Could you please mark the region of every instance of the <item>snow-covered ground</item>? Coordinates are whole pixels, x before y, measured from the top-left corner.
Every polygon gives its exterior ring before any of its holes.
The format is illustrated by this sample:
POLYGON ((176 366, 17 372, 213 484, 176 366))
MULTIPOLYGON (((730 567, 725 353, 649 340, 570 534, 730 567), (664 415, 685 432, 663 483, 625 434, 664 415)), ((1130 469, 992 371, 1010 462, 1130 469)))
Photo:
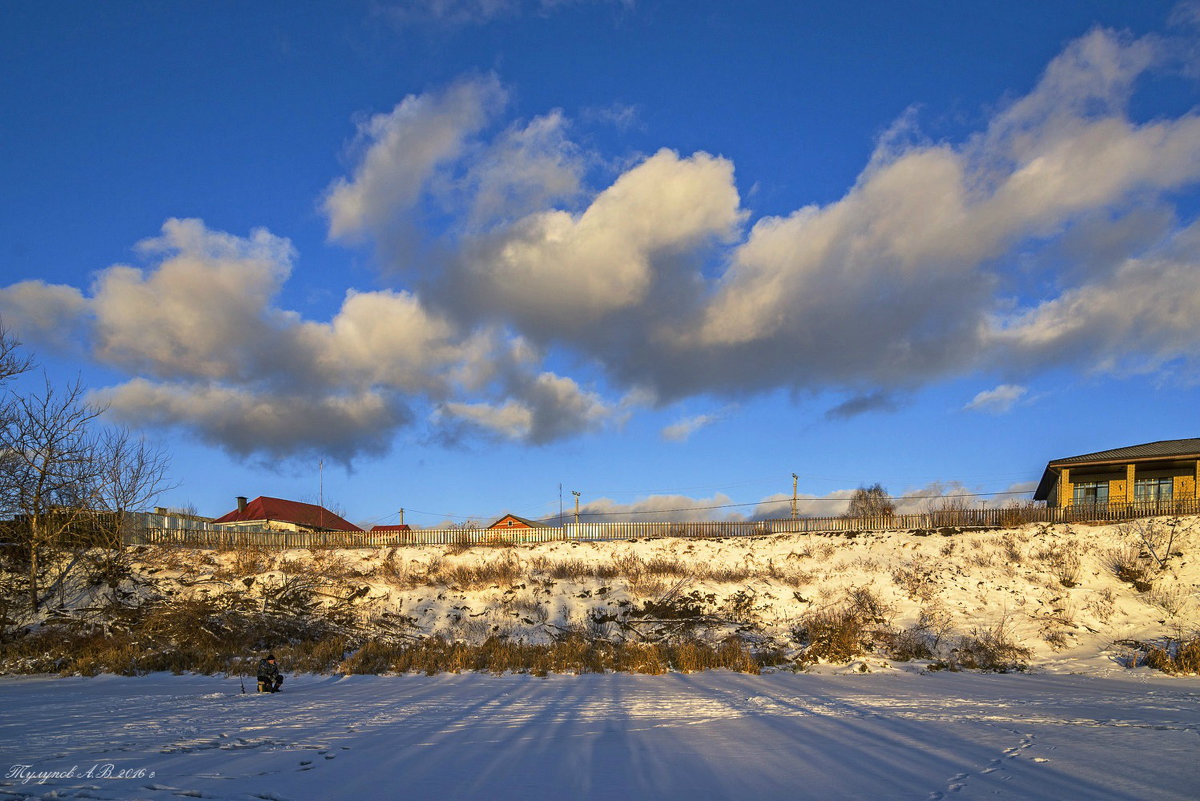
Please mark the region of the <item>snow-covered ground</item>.
POLYGON ((385 799, 765 799, 1196 799, 1200 791, 1200 679, 1171 678, 1140 669, 1113 676, 890 672, 861 675, 782 672, 756 676, 718 671, 686 675, 485 676, 291 676, 281 695, 242 694, 238 678, 156 674, 137 678, 0 678, 0 799, 385 799), (39 780, 48 771, 74 775, 39 780))
MULTIPOLYGON (((350 596, 352 610, 367 626, 385 616, 408 622, 407 634, 479 643, 491 635, 523 642, 547 642, 571 629, 614 639, 634 639, 656 633, 634 615, 639 606, 666 597, 684 600, 724 625, 708 631, 715 638, 736 630, 767 638, 785 649, 797 645, 796 630, 808 615, 840 605, 857 589, 870 590, 891 626, 940 640, 939 657, 961 636, 1002 627, 1013 641, 1031 650, 1030 664, 1041 670, 1103 674, 1120 671, 1131 658, 1130 643, 1194 636, 1200 628, 1200 517, 1120 525, 1030 525, 1004 530, 945 532, 881 532, 856 536, 784 535, 713 540, 656 539, 627 542, 565 542, 459 551, 445 546, 329 551, 279 551, 259 554, 151 549, 135 556, 134 579, 123 588, 131 596, 166 593, 176 599, 243 593, 263 605, 284 587, 304 587, 319 604, 350 596), (1119 575, 1122 561, 1146 572, 1140 589, 1119 575)), ((66 605, 86 609, 104 606, 105 586, 82 586, 66 605)))

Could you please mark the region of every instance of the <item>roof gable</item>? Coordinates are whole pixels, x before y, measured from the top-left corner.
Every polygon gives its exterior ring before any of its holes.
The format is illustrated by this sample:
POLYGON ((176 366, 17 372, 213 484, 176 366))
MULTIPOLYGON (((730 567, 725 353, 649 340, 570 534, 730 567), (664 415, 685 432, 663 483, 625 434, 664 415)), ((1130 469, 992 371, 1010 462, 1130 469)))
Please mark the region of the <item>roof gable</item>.
POLYGON ((290 523, 310 528, 340 531, 361 531, 361 529, 322 506, 266 496, 261 496, 247 503, 245 509, 241 511, 236 509, 215 520, 214 524, 273 520, 290 523))
POLYGON ((539 521, 535 521, 512 514, 507 514, 488 526, 488 529, 507 528, 551 528, 548 524, 539 521))

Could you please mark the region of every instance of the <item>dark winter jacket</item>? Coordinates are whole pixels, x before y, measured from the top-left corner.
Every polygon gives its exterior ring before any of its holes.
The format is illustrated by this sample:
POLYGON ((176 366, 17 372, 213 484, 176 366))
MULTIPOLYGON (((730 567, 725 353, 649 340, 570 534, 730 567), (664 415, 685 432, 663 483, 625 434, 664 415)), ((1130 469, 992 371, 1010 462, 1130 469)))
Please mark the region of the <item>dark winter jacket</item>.
POLYGON ((259 663, 257 669, 257 675, 260 680, 274 681, 280 674, 279 668, 275 663, 271 662, 264 658, 259 663))

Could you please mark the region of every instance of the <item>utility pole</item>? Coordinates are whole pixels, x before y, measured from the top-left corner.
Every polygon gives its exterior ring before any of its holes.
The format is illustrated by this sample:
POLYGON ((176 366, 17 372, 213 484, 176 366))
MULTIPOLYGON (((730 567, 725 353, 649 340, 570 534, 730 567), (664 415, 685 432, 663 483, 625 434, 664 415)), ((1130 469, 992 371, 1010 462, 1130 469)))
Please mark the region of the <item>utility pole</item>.
POLYGON ((793 523, 797 521, 797 499, 798 477, 797 473, 793 473, 793 493, 791 509, 791 515, 793 523))
POLYGON ((402 527, 404 524, 404 509, 400 507, 399 514, 399 523, 402 527))
POLYGON ((575 505, 574 520, 576 525, 580 524, 579 523, 579 500, 581 493, 578 491, 572 491, 572 493, 575 497, 575 505))
POLYGON ((324 515, 323 492, 323 459, 319 459, 319 505, 321 510, 319 514, 320 518, 320 528, 324 531, 324 515))

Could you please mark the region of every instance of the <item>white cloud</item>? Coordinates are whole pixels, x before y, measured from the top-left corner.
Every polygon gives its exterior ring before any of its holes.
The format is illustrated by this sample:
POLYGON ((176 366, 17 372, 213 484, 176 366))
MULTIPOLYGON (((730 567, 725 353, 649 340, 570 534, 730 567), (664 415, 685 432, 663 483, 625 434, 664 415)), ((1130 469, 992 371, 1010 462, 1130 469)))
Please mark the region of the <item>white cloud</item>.
POLYGON ((1010 384, 1002 384, 992 389, 979 392, 964 406, 964 410, 986 412, 994 414, 1002 414, 1007 412, 1028 393, 1028 388, 1023 386, 1010 384))
POLYGON ((528 437, 533 427, 533 412, 526 404, 510 400, 498 405, 485 402, 470 403, 458 402, 446 402, 438 411, 437 418, 448 417, 487 431, 504 439, 521 440, 528 437))
POLYGON ((73 347, 73 341, 90 322, 87 316, 87 301, 78 289, 64 285, 46 284, 38 279, 20 282, 0 289, 0 323, 18 335, 60 350, 68 350, 73 347))
POLYGON ((116 421, 135 425, 173 426, 187 429, 203 441, 240 456, 266 455, 277 459, 312 453, 334 456, 348 463, 359 454, 383 454, 390 449, 392 432, 411 418, 403 403, 379 393, 337 394, 272 393, 234 387, 199 384, 161 384, 138 378, 91 394, 109 406, 108 412, 116 421))
POLYGON ((566 137, 567 122, 560 110, 535 118, 524 126, 512 125, 493 142, 473 153, 465 175, 459 183, 458 190, 468 196, 464 204, 469 210, 469 218, 474 227, 510 222, 559 201, 572 200, 581 193, 581 178, 585 165, 580 149, 566 137))
POLYGON ((1096 370, 1136 373, 1153 371, 1180 357, 1195 367, 1200 341, 1200 330, 1195 323, 1200 317, 1200 222, 1176 234, 1165 246, 1141 258, 1129 258, 1109 277, 1068 290, 1031 306, 989 319, 985 333, 987 343, 1015 363, 1023 362, 1041 365, 1075 363, 1096 370))
POLYGON ((119 264, 98 272, 88 296, 73 288, 29 282, 0 289, 0 310, 18 335, 54 347, 85 346, 99 362, 139 377, 101 392, 119 419, 143 424, 185 427, 236 454, 265 453, 273 457, 319 451, 348 461, 358 454, 386 452, 397 428, 410 424, 412 404, 445 403, 451 415, 514 438, 539 443, 598 429, 615 419, 611 407, 573 380, 538 369, 538 355, 523 339, 483 326, 465 329, 424 305, 411 291, 349 292, 330 322, 312 321, 276 305, 278 296, 291 271, 295 252, 289 242, 260 229, 246 239, 208 229, 200 220, 168 220, 159 236, 138 246, 153 262, 143 269, 119 264))
POLYGON ((730 507, 733 501, 721 492, 709 498, 699 499, 681 495, 652 495, 629 504, 620 504, 608 498, 602 498, 584 503, 580 508, 581 522, 610 522, 659 521, 683 522, 721 520, 745 520, 744 513, 730 507))
POLYGON ((329 219, 329 238, 356 241, 370 233, 381 239, 392 228, 403 225, 406 214, 416 206, 424 189, 439 167, 462 154, 466 140, 481 130, 506 103, 506 93, 494 75, 460 81, 441 93, 408 96, 388 114, 376 114, 358 127, 358 145, 363 151, 351 179, 339 178, 329 186, 322 206, 329 219))
POLYGON ((247 240, 208 230, 200 220, 169 220, 163 225, 161 236, 140 243, 139 251, 162 260, 149 271, 119 264, 99 272, 91 288, 90 312, 96 320, 93 341, 96 357, 106 363, 163 376, 250 379, 273 371, 285 348, 286 330, 295 322, 293 316, 270 308, 270 303, 290 274, 294 251, 289 241, 256 229, 247 240))
POLYGON ((721 416, 713 414, 702 414, 688 417, 680 420, 664 428, 661 433, 663 439, 674 442, 683 442, 687 440, 697 431, 719 420, 721 416))
MULTIPOLYGON (((747 222, 730 159, 701 152, 685 156, 666 148, 630 164, 598 190, 584 182, 610 162, 570 141, 571 123, 560 110, 499 125, 508 94, 495 76, 466 78, 442 91, 413 96, 358 126, 356 161, 322 198, 331 240, 376 244, 384 273, 412 279, 404 288, 349 292, 331 320, 310 320, 278 303, 297 257, 289 241, 261 230, 242 238, 208 229, 199 220, 171 220, 138 250, 151 264, 103 268, 87 291, 33 281, 0 288, 0 313, 17 334, 61 346, 83 341, 100 362, 146 380, 117 392, 123 407, 233 446, 252 439, 209 407, 222 398, 254 419, 260 407, 279 417, 273 426, 298 431, 324 417, 350 453, 371 450, 409 419, 409 406, 437 408, 443 424, 538 444, 617 424, 633 396, 660 404, 695 395, 734 397, 777 389, 832 391, 848 399, 829 413, 835 417, 888 407, 914 387, 950 376, 1000 369, 1013 383, 979 394, 966 408, 999 410, 1020 400, 1025 377, 1054 365, 1125 372, 1195 367, 1200 309, 1200 222, 1180 228, 1173 203, 1200 181, 1200 113, 1190 112, 1140 121, 1128 112, 1140 81, 1177 57, 1163 40, 1096 30, 1068 45, 1029 92, 1001 109, 979 133, 959 143, 921 141, 910 113, 885 136, 853 185, 837 201, 747 222), (596 368, 626 401, 614 401, 546 367, 547 353, 596 368), (1121 231, 1096 243, 1086 232, 1118 220, 1121 231), (303 390, 306 403, 282 402, 303 390), (432 216, 449 224, 421 228, 432 216)), ((667 427, 662 436, 684 438, 710 420, 695 418, 667 427)), ((270 435, 255 446, 270 452, 283 437, 270 435)))
POLYGON ((555 440, 584 434, 598 430, 614 418, 615 410, 595 393, 585 391, 572 379, 548 373, 543 373, 531 378, 521 374, 511 375, 503 389, 508 399, 501 402, 446 402, 437 411, 438 420, 456 421, 505 439, 526 441, 533 444, 542 444, 555 440))
POLYGON ((688 252, 714 241, 726 241, 735 235, 742 220, 731 162, 702 153, 685 158, 663 149, 620 176, 578 216, 559 210, 533 214, 494 234, 467 243, 461 273, 452 276, 456 287, 470 286, 473 299, 488 303, 490 313, 502 312, 536 329, 545 326, 564 336, 611 313, 644 304, 656 279, 656 259, 688 252))
MULTIPOLYGON (((744 382, 747 360, 780 383, 805 382, 820 385, 903 387, 975 367, 986 350, 984 323, 990 310, 1004 303, 996 268, 1015 246, 1033 247, 1086 216, 1163 200, 1171 191, 1200 181, 1200 118, 1193 114, 1139 124, 1129 121, 1124 108, 1135 81, 1160 55, 1154 39, 1131 41, 1098 29, 1071 45, 1050 65, 1037 88, 997 116, 985 132, 958 148, 945 144, 900 146, 886 139, 854 187, 841 200, 824 207, 807 207, 788 216, 760 218, 736 252, 695 327, 678 332, 677 349, 684 357, 727 365, 744 382)), ((1134 325, 1150 323, 1148 304, 1134 325)))

